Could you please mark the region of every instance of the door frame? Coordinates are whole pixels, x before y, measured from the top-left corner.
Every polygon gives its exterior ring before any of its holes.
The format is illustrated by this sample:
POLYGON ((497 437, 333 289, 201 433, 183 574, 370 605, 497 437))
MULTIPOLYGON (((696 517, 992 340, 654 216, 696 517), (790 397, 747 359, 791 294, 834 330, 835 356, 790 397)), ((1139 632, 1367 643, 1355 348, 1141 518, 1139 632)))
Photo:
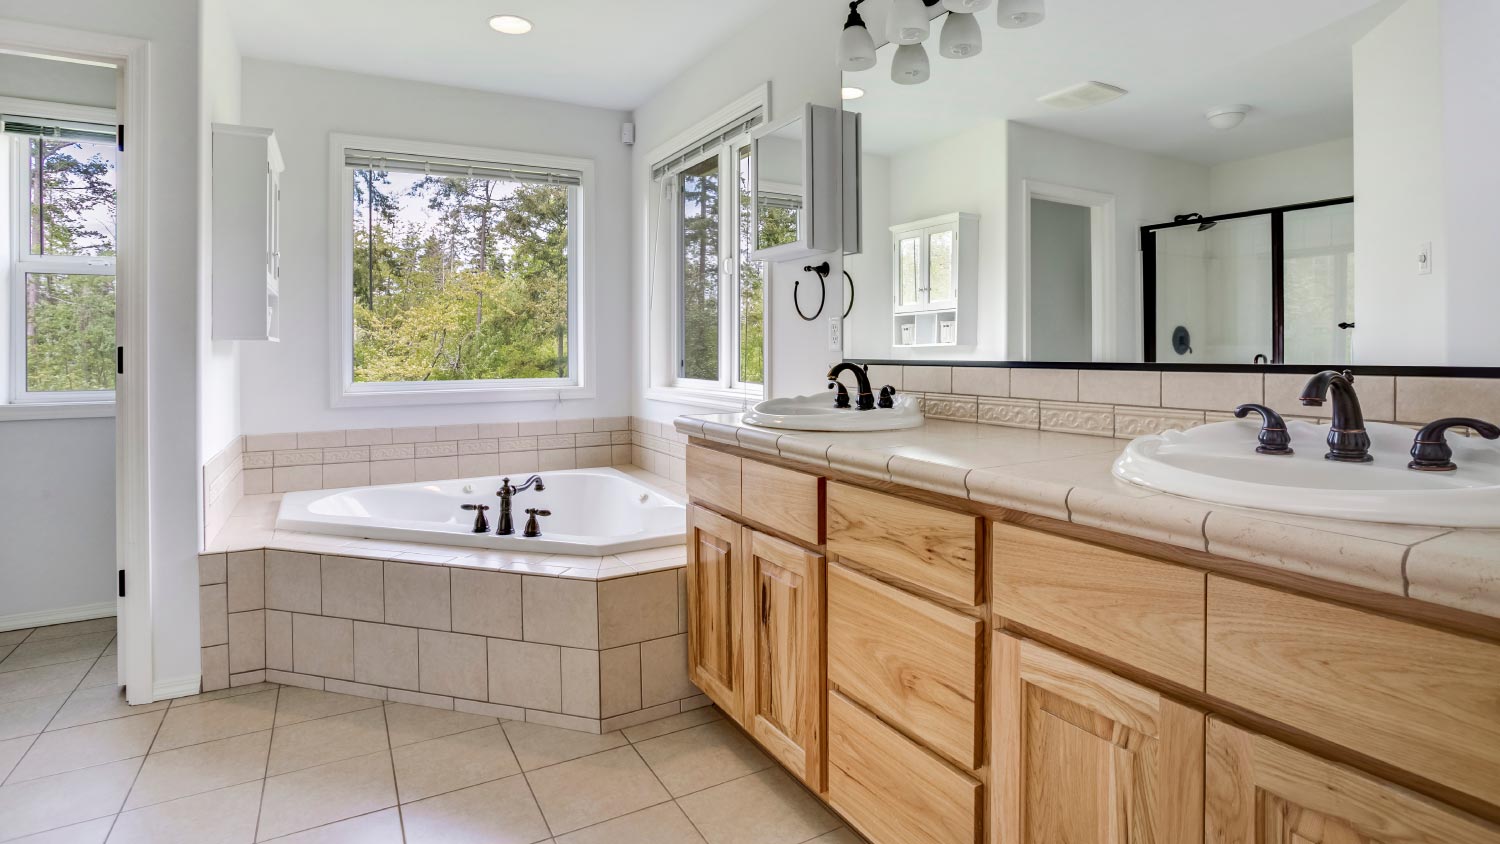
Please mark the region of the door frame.
POLYGON ((120 368, 115 388, 116 560, 119 582, 127 594, 117 598, 118 678, 131 705, 154 701, 153 630, 149 557, 148 485, 149 430, 147 348, 147 290, 150 262, 148 232, 149 42, 139 39, 0 18, 0 49, 112 65, 119 67, 116 111, 122 130, 117 196, 116 321, 120 368))
POLYGON ((1091 360, 1109 361, 1118 359, 1116 318, 1119 311, 1116 259, 1116 197, 1112 194, 1032 179, 1022 179, 1022 191, 1019 290, 1021 360, 1032 360, 1032 270, 1031 266, 1032 200, 1038 199, 1090 209, 1091 360))

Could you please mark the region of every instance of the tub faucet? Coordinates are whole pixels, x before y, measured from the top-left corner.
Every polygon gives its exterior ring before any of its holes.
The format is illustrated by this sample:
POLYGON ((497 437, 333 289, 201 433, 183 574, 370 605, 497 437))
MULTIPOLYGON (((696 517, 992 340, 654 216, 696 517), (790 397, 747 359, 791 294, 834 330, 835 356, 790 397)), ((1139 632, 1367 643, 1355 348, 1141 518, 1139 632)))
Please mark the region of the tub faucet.
POLYGON ((1322 406, 1332 392, 1332 413, 1331 428, 1327 440, 1329 450, 1325 455, 1326 459, 1343 462, 1372 462, 1369 452, 1371 440, 1366 430, 1361 408, 1354 387, 1354 374, 1350 371, 1325 370, 1310 378, 1299 399, 1304 406, 1322 406))
POLYGON ((512 499, 516 494, 533 488, 538 491, 543 491, 545 487, 542 478, 538 475, 533 475, 519 486, 511 484, 509 477, 503 477, 501 489, 495 494, 501 499, 500 508, 500 513, 497 523, 496 535, 506 536, 515 534, 512 516, 512 499))
POLYGON ((845 371, 852 371, 856 376, 858 395, 856 402, 857 409, 861 411, 872 410, 876 405, 875 399, 866 369, 846 361, 838 364, 831 368, 826 376, 830 382, 837 383, 840 375, 845 371))

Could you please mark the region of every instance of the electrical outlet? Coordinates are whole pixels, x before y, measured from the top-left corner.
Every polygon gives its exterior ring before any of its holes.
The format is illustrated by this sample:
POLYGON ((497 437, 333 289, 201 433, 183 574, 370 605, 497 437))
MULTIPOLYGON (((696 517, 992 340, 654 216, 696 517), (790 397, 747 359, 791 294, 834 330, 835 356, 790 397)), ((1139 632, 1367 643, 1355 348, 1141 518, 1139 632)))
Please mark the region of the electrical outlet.
POLYGON ((1432 271, 1432 246, 1431 242, 1424 242, 1419 244, 1417 258, 1417 273, 1420 275, 1430 275, 1432 271))
POLYGON ((843 346, 842 335, 842 319, 839 315, 834 315, 829 317, 829 349, 832 351, 842 351, 843 346))

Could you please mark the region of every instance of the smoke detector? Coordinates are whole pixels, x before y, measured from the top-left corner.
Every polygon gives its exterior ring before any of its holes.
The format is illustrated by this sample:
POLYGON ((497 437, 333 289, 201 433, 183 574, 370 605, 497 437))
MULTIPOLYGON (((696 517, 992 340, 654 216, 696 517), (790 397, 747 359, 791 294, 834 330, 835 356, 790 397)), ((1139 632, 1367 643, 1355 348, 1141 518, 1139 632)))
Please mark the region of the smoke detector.
POLYGON ((1238 104, 1211 109, 1205 116, 1211 126, 1218 130, 1229 130, 1241 125, 1252 106, 1238 104))
POLYGON ((1123 96, 1128 93, 1125 89, 1097 81, 1090 81, 1071 86, 1038 98, 1038 102, 1064 110, 1080 110, 1102 105, 1123 96))

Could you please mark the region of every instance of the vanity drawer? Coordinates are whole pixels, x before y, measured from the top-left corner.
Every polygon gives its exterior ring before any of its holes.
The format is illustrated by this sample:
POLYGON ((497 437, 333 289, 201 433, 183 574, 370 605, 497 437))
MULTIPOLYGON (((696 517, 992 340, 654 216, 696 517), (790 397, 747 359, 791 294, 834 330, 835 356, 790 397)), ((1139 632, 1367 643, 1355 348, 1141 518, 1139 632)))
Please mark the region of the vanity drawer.
POLYGON ((982 787, 979 782, 916 745, 837 692, 830 692, 828 701, 829 765, 828 800, 871 844, 977 844, 982 828, 982 787))
POLYGON ((840 483, 830 483, 827 494, 827 547, 829 552, 963 605, 980 604, 984 600, 979 558, 982 521, 976 517, 840 483))
POLYGON ((739 457, 690 444, 686 447, 687 489, 690 498, 738 515, 741 509, 742 461, 739 457))
POLYGON ((1126 552, 998 522, 992 525, 993 609, 996 615, 1088 649, 1196 690, 1203 690, 1206 574, 1202 572, 1126 552))
POLYGON ((767 526, 809 545, 821 545, 824 539, 823 500, 824 478, 747 459, 742 461, 742 514, 748 519, 767 526))
POLYGON ((827 568, 827 677, 838 690, 961 767, 974 770, 982 764, 981 734, 983 697, 980 680, 984 623, 882 583, 841 566, 831 563, 827 568))
POLYGON ((1493 804, 1500 804, 1500 654, 1498 645, 1311 598, 1211 575, 1208 584, 1208 693, 1265 716, 1493 804))

